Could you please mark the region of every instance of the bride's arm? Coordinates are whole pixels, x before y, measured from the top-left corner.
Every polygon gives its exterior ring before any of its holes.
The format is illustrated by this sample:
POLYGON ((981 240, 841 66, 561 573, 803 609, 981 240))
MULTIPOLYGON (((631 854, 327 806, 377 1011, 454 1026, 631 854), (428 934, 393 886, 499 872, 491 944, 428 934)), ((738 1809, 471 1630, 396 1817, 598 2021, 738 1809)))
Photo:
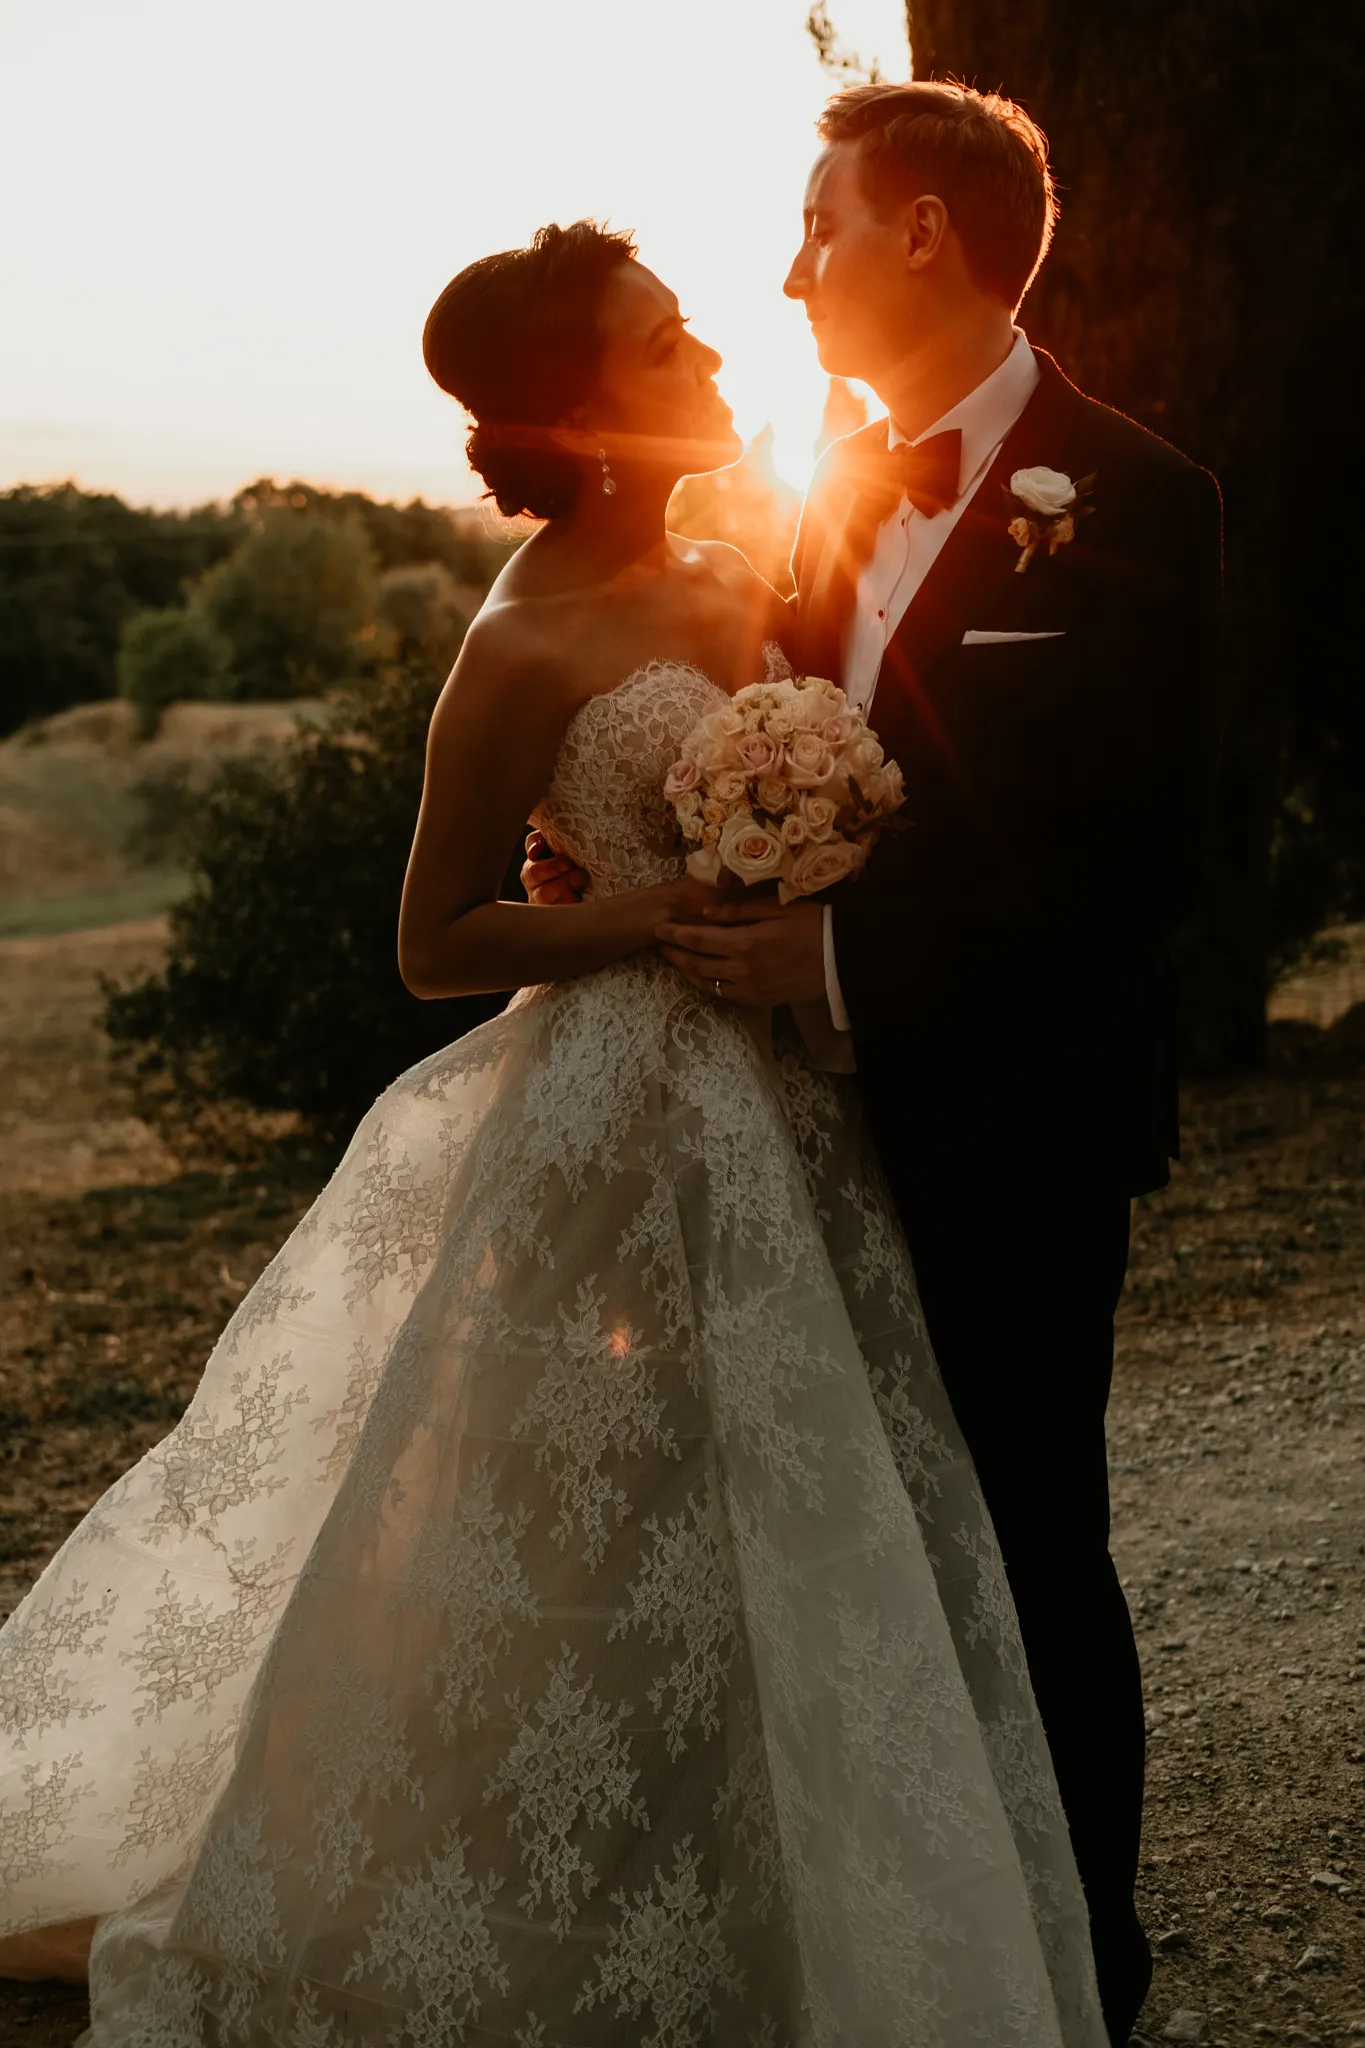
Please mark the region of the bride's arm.
POLYGON ((428 741, 424 790, 399 913, 399 971, 411 992, 426 999, 503 990, 585 974, 655 944, 658 923, 698 890, 694 882, 669 883, 557 910, 498 900, 498 889, 527 817, 550 782, 562 734, 574 707, 564 672, 552 658, 527 646, 496 616, 473 626, 433 714, 428 741))

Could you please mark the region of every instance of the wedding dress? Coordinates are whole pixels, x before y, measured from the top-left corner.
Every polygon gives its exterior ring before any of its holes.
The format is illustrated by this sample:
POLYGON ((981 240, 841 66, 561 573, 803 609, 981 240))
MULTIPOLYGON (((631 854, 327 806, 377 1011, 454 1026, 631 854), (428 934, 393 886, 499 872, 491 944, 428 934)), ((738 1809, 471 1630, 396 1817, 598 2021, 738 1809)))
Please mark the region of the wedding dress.
MULTIPOLYGON (((403 1075, 366 1116, 334 1178, 230 1321, 182 1423, 97 1503, 0 1634, 0 1930, 102 1916, 92 1955, 92 2044, 392 2048, 1105 2048, 1080 1890, 995 1542, 925 1339, 910 1264, 844 1083, 647 956, 564 984, 522 990, 503 1015, 403 1075)), ((576 713, 536 823, 607 892, 655 883, 680 871, 662 780, 682 736, 720 694, 697 670, 655 662, 576 713)))

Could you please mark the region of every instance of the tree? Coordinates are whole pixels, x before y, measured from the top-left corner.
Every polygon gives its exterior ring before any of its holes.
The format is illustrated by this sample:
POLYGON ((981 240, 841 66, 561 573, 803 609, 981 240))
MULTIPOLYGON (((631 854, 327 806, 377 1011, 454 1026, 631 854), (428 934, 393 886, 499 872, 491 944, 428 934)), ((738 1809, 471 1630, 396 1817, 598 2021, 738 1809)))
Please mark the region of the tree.
POLYGON ((379 580, 378 610, 388 643, 386 654, 400 661, 420 661, 443 675, 450 667, 478 604, 440 561, 429 561, 388 569, 379 580))
POLYGON ((330 493, 297 481, 282 486, 264 477, 248 486, 233 499, 234 508, 245 521, 254 522, 270 510, 290 509, 361 525, 380 571, 433 562, 443 565, 457 584, 485 590, 516 545, 515 540, 500 539, 490 534, 477 508, 454 510, 428 506, 419 497, 404 505, 374 501, 361 492, 330 493))
POLYGON ((236 515, 210 506, 185 514, 135 510, 113 495, 87 493, 67 484, 50 488, 22 486, 0 494, 0 735, 71 704, 108 697, 116 691, 118 649, 124 624, 137 610, 168 607, 178 601, 186 584, 235 548, 245 529, 236 515))
POLYGON ((185 698, 215 698, 229 695, 231 648, 198 608, 181 606, 137 613, 125 623, 118 655, 118 692, 138 708, 140 737, 150 737, 156 731, 163 709, 185 698))
POLYGON ((368 642, 375 637, 378 590, 374 555, 359 520, 329 518, 316 512, 269 508, 237 550, 204 577, 194 592, 194 606, 230 649, 231 696, 248 701, 316 694, 354 679, 364 665, 368 642))

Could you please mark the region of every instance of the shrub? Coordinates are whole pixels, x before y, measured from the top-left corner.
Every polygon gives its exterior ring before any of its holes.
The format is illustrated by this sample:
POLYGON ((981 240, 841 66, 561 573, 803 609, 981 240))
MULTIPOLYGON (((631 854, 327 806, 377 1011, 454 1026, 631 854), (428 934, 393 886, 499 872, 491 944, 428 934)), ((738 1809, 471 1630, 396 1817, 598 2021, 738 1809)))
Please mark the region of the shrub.
POLYGON ((422 783, 425 731, 440 677, 429 665, 394 666, 340 698, 330 727, 303 731, 271 755, 226 762, 203 792, 190 850, 191 893, 172 913, 172 948, 165 971, 130 987, 107 989, 106 1028, 145 1076, 160 1076, 191 1109, 227 1095, 263 1110, 300 1110, 334 1135, 348 1130, 380 1090, 407 1066, 502 1008, 498 996, 422 1003, 403 988, 396 964, 396 914, 422 783))
POLYGON ((150 737, 157 729, 162 711, 170 704, 185 699, 217 698, 229 694, 231 651, 222 636, 197 608, 180 607, 139 612, 125 623, 120 643, 117 670, 119 694, 137 706, 141 736, 150 737))

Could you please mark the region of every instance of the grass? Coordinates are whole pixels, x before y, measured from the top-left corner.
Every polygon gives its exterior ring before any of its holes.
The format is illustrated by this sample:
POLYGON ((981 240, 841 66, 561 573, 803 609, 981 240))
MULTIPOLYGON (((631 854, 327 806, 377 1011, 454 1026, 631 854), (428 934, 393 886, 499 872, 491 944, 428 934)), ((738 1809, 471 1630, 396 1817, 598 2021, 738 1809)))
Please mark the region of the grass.
POLYGON ((43 936, 102 927, 156 916, 171 908, 185 894, 189 879, 180 871, 168 870, 134 874, 107 886, 58 896, 17 896, 0 902, 0 938, 43 936))

